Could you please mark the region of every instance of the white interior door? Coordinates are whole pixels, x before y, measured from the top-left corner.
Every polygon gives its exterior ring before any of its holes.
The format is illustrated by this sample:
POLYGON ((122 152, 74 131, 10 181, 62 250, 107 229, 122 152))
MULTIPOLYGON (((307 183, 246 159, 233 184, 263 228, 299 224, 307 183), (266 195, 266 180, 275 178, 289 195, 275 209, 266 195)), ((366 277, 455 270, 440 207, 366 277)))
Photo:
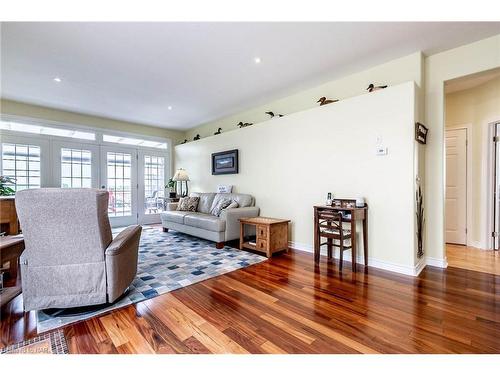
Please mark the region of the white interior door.
POLYGON ((466 220, 467 214, 467 129, 451 129, 446 131, 446 141, 445 139, 446 152, 446 242, 450 243, 466 245, 467 241, 466 220))
POLYGON ((56 187, 69 188, 99 188, 99 160, 100 158, 98 146, 91 144, 68 142, 52 142, 54 185, 56 187))
POLYGON ((130 225, 137 223, 138 218, 137 203, 137 150, 123 147, 101 146, 101 172, 100 187, 107 190, 109 194, 108 216, 113 227, 130 225))
POLYGON ((151 150, 140 150, 138 153, 138 177, 139 181, 138 196, 139 218, 139 223, 143 224, 160 223, 160 213, 164 211, 165 201, 165 194, 166 176, 168 176, 168 159, 165 153, 151 150))

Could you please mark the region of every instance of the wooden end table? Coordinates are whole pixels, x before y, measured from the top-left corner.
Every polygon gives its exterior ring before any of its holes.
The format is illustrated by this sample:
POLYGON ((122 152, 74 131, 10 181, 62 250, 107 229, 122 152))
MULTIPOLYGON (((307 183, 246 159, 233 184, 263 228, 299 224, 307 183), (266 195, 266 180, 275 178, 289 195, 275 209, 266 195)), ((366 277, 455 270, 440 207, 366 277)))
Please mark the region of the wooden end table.
POLYGON ((264 252, 269 259, 273 253, 285 250, 288 250, 288 224, 290 220, 279 219, 264 217, 254 217, 252 218, 243 218, 239 219, 240 223, 240 249, 250 249, 259 252, 264 252), (244 229, 245 225, 252 225, 256 227, 256 240, 254 244, 249 241, 245 241, 245 234, 244 229))

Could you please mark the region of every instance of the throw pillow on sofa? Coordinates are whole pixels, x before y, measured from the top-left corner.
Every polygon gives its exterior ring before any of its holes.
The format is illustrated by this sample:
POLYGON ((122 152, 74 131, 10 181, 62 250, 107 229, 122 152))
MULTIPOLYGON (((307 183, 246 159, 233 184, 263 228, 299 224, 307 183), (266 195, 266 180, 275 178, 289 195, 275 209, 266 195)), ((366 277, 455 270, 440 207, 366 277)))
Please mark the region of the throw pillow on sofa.
POLYGON ((231 199, 227 198, 221 198, 217 203, 211 210, 210 213, 215 216, 220 216, 221 211, 231 205, 232 201, 231 199))
POLYGON ((196 212, 198 205, 199 201, 199 197, 185 197, 180 199, 177 208, 178 211, 187 211, 196 212))

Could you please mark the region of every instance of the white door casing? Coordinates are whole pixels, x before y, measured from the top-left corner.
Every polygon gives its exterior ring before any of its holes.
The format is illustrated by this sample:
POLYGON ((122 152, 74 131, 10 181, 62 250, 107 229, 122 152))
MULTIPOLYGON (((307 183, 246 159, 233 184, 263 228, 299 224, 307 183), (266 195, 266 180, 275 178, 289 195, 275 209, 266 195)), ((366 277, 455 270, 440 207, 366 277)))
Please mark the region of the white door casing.
POLYGON ((445 145, 446 149, 446 200, 445 204, 446 214, 446 242, 450 243, 467 245, 467 146, 467 129, 451 129, 446 131, 445 145))

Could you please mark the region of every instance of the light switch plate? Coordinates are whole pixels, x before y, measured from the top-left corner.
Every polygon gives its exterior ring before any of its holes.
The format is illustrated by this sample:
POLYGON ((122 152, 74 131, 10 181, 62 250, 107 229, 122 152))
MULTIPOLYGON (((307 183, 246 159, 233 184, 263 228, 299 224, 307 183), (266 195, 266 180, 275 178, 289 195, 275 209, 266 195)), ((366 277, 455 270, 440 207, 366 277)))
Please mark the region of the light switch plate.
POLYGON ((382 156, 387 155, 388 151, 387 147, 379 146, 377 146, 376 149, 376 155, 378 156, 382 156))

